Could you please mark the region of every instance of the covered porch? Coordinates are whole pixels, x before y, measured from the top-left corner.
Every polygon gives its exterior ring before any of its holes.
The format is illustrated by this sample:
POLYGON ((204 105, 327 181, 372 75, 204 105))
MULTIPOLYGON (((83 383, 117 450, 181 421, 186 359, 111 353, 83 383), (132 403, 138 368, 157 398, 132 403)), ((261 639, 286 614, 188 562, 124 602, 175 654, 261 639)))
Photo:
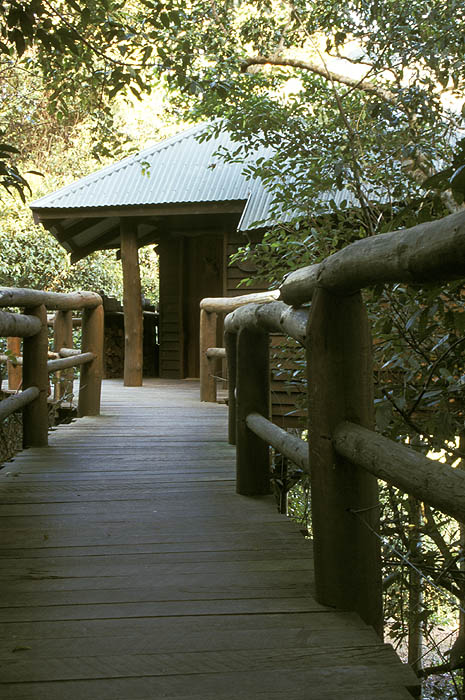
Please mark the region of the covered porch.
MULTIPOLYGON (((161 378, 199 377, 199 303, 202 298, 234 296, 245 291, 237 285, 250 274, 250 268, 227 264, 229 256, 251 237, 259 240, 264 230, 254 226, 256 220, 266 218, 271 198, 259 181, 247 180, 243 174, 243 164, 223 162, 217 152, 237 147, 226 133, 205 140, 209 125, 201 124, 152 146, 138 154, 120 161, 30 204, 36 222, 42 224, 70 254, 74 263, 97 250, 115 249, 122 262, 124 285, 125 360, 124 365, 124 382, 126 386, 141 386, 143 379, 143 324, 138 250, 145 245, 156 245, 160 263, 160 349, 159 372, 161 378)), ((265 287, 258 281, 246 291, 259 291, 265 287)), ((264 151, 254 154, 254 158, 266 155, 264 151)))

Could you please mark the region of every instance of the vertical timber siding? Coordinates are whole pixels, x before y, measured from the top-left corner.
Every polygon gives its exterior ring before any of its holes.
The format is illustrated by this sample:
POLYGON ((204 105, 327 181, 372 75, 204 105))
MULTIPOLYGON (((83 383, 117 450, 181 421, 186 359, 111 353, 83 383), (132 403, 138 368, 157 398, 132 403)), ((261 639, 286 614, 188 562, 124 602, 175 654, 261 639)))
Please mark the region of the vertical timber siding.
MULTIPOLYGON (((285 428, 298 428, 302 426, 306 411, 306 402, 304 386, 296 384, 290 385, 285 379, 281 372, 280 367, 293 370, 299 366, 299 357, 303 358, 303 351, 296 342, 280 334, 270 334, 271 399, 272 403, 272 419, 275 424, 285 428), (296 409, 296 400, 298 405, 296 409)), ((246 265, 240 267, 237 263, 229 264, 230 257, 242 246, 246 244, 246 239, 244 235, 237 232, 232 232, 225 239, 225 268, 226 266, 224 296, 229 297, 266 291, 269 289, 269 283, 255 278, 255 273, 252 268, 249 272, 246 265), (253 277, 253 284, 249 286, 241 285, 242 280, 253 277)))
POLYGON ((183 240, 179 238, 172 238, 161 241, 159 246, 160 258, 160 348, 159 369, 160 377, 176 379, 183 378, 184 374, 183 304, 182 300, 183 290, 182 266, 183 256, 183 240))

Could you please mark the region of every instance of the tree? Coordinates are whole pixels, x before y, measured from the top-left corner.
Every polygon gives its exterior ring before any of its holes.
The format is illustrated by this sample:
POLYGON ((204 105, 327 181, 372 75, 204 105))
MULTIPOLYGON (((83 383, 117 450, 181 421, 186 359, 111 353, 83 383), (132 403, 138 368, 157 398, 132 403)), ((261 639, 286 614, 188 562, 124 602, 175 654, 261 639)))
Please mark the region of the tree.
MULTIPOLYGON (((112 99, 118 94, 130 92, 140 95, 138 84, 147 89, 134 66, 139 66, 149 52, 141 44, 130 21, 130 14, 121 3, 110 2, 92 3, 44 2, 5 2, 0 9, 0 182, 11 194, 38 196, 87 174, 118 153, 125 140, 124 132, 119 130, 112 99)), ((3 193, 1 197, 5 204, 0 217, 0 245, 2 253, 0 280, 3 285, 29 286, 61 291, 78 287, 100 290, 121 298, 122 284, 120 265, 113 252, 100 252, 71 268, 68 256, 51 235, 33 224, 30 211, 15 198, 3 193)), ((158 277, 156 257, 147 249, 142 252, 145 292, 155 304, 158 299, 158 277)))
POLYGON ((53 123, 60 138, 66 129, 86 120, 91 120, 94 134, 93 150, 96 156, 114 156, 121 139, 114 125, 111 101, 114 95, 131 93, 137 96, 150 88, 144 80, 144 67, 154 49, 146 42, 141 21, 137 25, 134 20, 139 19, 132 3, 128 9, 125 3, 112 0, 102 0, 98 2, 83 2, 56 0, 9 0, 0 6, 0 80, 1 86, 0 185, 10 192, 17 191, 22 198, 29 187, 22 167, 27 159, 29 145, 35 142, 37 148, 44 125, 53 123))

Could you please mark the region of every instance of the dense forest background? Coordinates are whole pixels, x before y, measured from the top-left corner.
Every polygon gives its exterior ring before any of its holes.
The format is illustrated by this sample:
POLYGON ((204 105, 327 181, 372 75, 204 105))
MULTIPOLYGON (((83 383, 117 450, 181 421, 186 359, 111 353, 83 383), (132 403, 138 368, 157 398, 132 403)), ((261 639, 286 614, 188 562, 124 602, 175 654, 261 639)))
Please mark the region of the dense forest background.
MULTIPOLYGON (((288 270, 317 261, 354 240, 441 217, 463 206, 465 183, 464 105, 465 101, 465 5, 459 0, 352 0, 342 3, 331 0, 133 0, 124 3, 113 0, 18 0, 2 3, 0 35, 0 182, 2 186, 0 283, 62 289, 80 287, 121 294, 121 271, 113 254, 98 253, 72 268, 66 255, 42 229, 33 226, 25 203, 188 123, 212 119, 212 131, 228 128, 237 140, 237 150, 223 157, 237 160, 260 144, 272 145, 276 155, 249 168, 249 177, 260 177, 274 193, 275 222, 259 245, 246 245, 237 255, 254 259, 259 274, 275 287, 288 270), (134 116, 138 100, 146 115, 135 129, 134 116)), ((462 365, 465 324, 462 283, 440 289, 379 288, 366 294, 375 340, 377 430, 461 469, 463 465, 465 373, 462 365)), ((391 489, 382 490, 387 630, 394 642, 406 646, 407 659, 422 676, 447 671, 426 686, 427 697, 458 697, 461 691, 461 654, 465 645, 463 532, 458 524, 391 489)), ((142 253, 145 294, 156 298, 156 259, 150 249, 142 253)), ((293 508, 303 518, 308 513, 307 484, 300 484, 293 508)), ((302 381, 298 371, 292 381, 302 381)))

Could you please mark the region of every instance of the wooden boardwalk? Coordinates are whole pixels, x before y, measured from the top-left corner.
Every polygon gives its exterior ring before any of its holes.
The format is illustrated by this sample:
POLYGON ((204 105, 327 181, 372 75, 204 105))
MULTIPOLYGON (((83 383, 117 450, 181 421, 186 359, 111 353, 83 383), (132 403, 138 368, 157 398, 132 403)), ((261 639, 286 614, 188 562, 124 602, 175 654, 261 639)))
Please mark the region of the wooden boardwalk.
POLYGON ((151 380, 141 389, 124 388, 120 381, 105 381, 102 417, 83 418, 50 434, 50 448, 26 450, 0 471, 0 648, 0 697, 4 700, 202 700, 330 700, 408 700, 414 677, 389 647, 380 643, 374 632, 353 615, 322 608, 312 597, 312 548, 292 522, 278 514, 271 499, 239 497, 234 491, 234 449, 226 444, 226 407, 198 402, 198 383, 151 380))

